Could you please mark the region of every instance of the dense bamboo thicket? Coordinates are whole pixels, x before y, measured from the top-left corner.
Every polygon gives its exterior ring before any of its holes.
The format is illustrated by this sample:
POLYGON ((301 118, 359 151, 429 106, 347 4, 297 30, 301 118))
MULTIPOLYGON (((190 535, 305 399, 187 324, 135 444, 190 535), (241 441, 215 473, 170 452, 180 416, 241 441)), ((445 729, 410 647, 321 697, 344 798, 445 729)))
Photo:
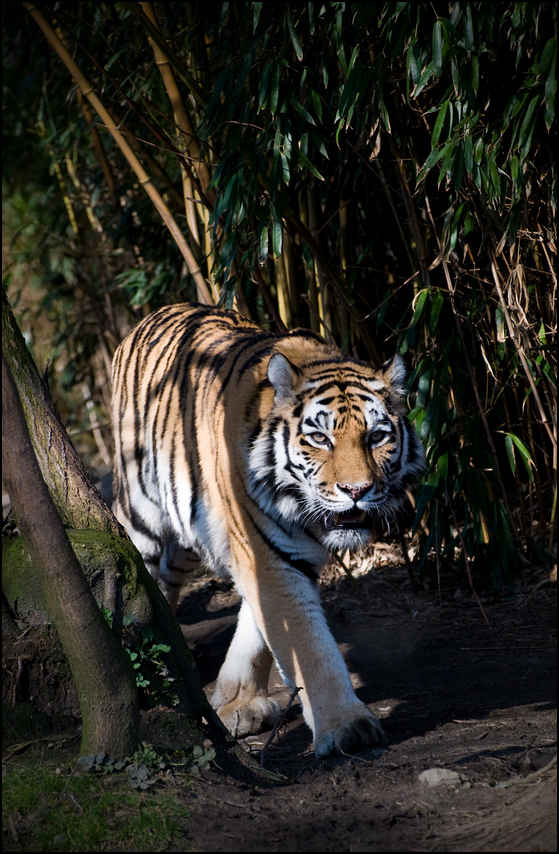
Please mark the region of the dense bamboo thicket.
MULTIPOLYGON (((83 414, 73 414, 74 428, 94 430, 101 455, 109 459, 106 417, 111 354, 134 319, 166 302, 195 300, 233 307, 275 331, 305 325, 375 364, 399 350, 408 364, 410 412, 427 450, 429 469, 415 499, 414 532, 421 536, 419 566, 456 558, 480 581, 498 588, 512 577, 518 561, 547 561, 554 544, 556 477, 556 7, 554 3, 139 3, 86 3, 4 4, 4 189, 6 226, 12 240, 8 295, 23 306, 21 265, 42 264, 42 317, 48 316, 53 379, 63 396, 70 387, 83 389, 83 414)), ((30 308, 19 316, 32 346, 34 330, 30 308)))

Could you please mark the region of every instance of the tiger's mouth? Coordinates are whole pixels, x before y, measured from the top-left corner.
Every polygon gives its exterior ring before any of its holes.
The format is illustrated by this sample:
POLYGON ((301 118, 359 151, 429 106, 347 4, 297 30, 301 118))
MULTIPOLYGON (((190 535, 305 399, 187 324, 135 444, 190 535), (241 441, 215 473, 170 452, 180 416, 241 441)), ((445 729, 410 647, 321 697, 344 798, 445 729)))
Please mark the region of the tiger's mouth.
POLYGON ((355 510, 346 511, 341 513, 328 514, 324 516, 324 527, 328 530, 366 529, 371 527, 371 515, 364 510, 360 510, 356 508, 355 510))

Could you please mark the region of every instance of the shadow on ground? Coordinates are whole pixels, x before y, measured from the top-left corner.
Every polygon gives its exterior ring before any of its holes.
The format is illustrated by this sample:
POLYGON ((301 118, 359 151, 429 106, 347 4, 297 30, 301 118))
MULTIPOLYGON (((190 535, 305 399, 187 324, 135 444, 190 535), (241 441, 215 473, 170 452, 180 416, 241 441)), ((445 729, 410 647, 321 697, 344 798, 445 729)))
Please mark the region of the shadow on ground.
MULTIPOLYGON (((332 630, 349 666, 358 695, 380 716, 389 740, 388 748, 320 762, 314 759, 309 731, 296 704, 278 739, 269 747, 267 767, 283 777, 284 785, 245 786, 224 775, 210 776, 195 802, 195 831, 188 830, 190 845, 201 851, 318 851, 501 851, 556 851, 556 769, 548 765, 556 752, 556 596, 551 583, 484 598, 482 612, 476 600, 459 592, 421 592, 412 597, 404 572, 388 569, 359 577, 356 587, 344 577, 322 585, 323 602, 332 630), (450 782, 433 788, 419 780, 420 773, 434 767, 456 772, 450 782)), ((230 584, 207 578, 198 578, 185 593, 178 615, 198 665, 206 691, 210 693, 234 630, 239 601, 230 584)), ((289 695, 274 668, 269 689, 285 707, 289 695)), ((270 733, 246 739, 247 746, 257 758, 270 733)))

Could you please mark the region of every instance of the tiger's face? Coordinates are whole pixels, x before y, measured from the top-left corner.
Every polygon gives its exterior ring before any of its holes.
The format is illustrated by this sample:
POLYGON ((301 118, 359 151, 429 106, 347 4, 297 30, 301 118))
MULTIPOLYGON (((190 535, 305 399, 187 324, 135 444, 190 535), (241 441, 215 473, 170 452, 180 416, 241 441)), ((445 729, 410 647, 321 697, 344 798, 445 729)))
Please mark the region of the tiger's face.
POLYGON ((354 548, 367 542, 370 538, 374 513, 388 513, 395 498, 393 480, 390 475, 396 467, 401 438, 398 419, 390 416, 385 405, 372 388, 355 388, 351 383, 338 380, 306 405, 290 437, 289 454, 301 465, 304 476, 301 485, 309 521, 328 548, 354 548))
POLYGON ((405 480, 423 467, 423 452, 415 434, 405 422, 401 402, 404 368, 399 356, 376 371, 348 360, 340 359, 299 369, 280 353, 271 358, 268 368, 268 378, 274 389, 274 404, 263 434, 266 438, 262 445, 268 464, 267 488, 272 490, 275 511, 288 521, 294 520, 313 533, 327 549, 354 549, 370 541, 375 515, 389 516, 395 513, 405 494, 405 480))

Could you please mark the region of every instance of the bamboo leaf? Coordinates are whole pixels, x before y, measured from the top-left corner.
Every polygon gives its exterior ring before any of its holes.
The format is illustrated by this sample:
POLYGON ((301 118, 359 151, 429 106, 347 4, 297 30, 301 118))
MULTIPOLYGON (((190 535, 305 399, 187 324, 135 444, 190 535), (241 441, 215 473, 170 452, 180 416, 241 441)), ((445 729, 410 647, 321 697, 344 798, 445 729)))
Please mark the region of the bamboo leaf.
POLYGON ((510 468, 514 475, 516 471, 516 459, 514 449, 514 447, 511 436, 508 433, 505 438, 505 444, 509 461, 510 468))
POLYGON ((273 72, 272 78, 270 100, 270 108, 272 115, 275 115, 277 108, 279 92, 279 87, 280 67, 279 62, 276 62, 273 72))
POLYGON ((323 182, 324 178, 323 177, 314 166, 306 155, 298 148, 298 155, 300 163, 305 167, 316 177, 323 182))
POLYGON ((292 16, 290 11, 288 9, 286 18, 290 36, 298 59, 300 62, 303 58, 303 51, 298 37, 295 28, 292 16))
POLYGON ((417 42, 417 38, 414 36, 411 41, 408 49, 406 62, 408 75, 409 73, 415 86, 418 83, 421 71, 421 50, 417 42))
POLYGON ((312 117, 304 107, 293 97, 290 99, 290 103, 309 124, 316 125, 312 117))
POLYGON ((444 150, 444 157, 440 169, 440 173, 438 183, 440 184, 444 178, 449 176, 452 172, 454 164, 454 152, 456 145, 456 140, 454 139, 445 145, 444 150))
POLYGON ((257 112, 260 112, 265 105, 266 105, 268 84, 272 67, 272 63, 268 62, 264 67, 261 78, 259 92, 258 105, 257 112))
POLYGON ((416 510, 412 534, 415 534, 418 528, 429 503, 437 491, 440 483, 440 475, 436 472, 431 472, 426 481, 419 489, 416 500, 416 510))
POLYGON ((281 161, 282 165, 282 175, 284 183, 287 185, 290 183, 290 179, 291 177, 288 159, 284 153, 280 152, 281 161))
MULTIPOLYGON (((531 127, 534 114, 539 102, 541 101, 541 95, 537 94, 532 98, 529 104, 520 129, 518 140, 518 145, 522 150, 526 149, 526 153, 531 141, 533 127, 531 127)), ((521 154, 524 158, 525 153, 521 154)))
POLYGON ((317 92, 311 89, 311 94, 316 115, 320 122, 322 119, 322 102, 320 97, 317 92))
POLYGON ((465 20, 464 24, 465 32, 465 44, 467 52, 472 52, 474 48, 474 33, 471 3, 465 3, 465 20))
POLYGON ((538 65, 538 75, 543 75, 556 55, 557 47, 557 40, 555 36, 547 41, 542 52, 538 65))
POLYGON ((259 225, 258 248, 258 259, 261 266, 265 263, 268 255, 269 237, 267 224, 263 222, 259 225))
POLYGON ((443 60, 443 28, 440 21, 436 21, 433 28, 433 67, 435 75, 437 79, 441 76, 443 60))
POLYGON ((272 245, 273 257, 277 258, 281 255, 282 249, 283 236, 282 221, 275 213, 272 226, 272 245))
POLYGON ((435 333, 437 328, 441 311, 444 304, 444 298, 441 292, 437 291, 434 296, 431 308, 429 328, 432 334, 435 333))
POLYGON ((461 42, 462 37, 460 33, 454 25, 446 18, 442 17, 439 19, 445 27, 449 34, 453 36, 458 43, 461 42))
POLYGON ((427 297, 429 296, 429 289, 427 288, 420 292, 415 303, 414 312, 412 321, 412 325, 415 325, 418 321, 423 311, 427 297))
POLYGON ((433 61, 426 66, 426 67, 421 75, 419 80, 412 94, 412 98, 417 98, 424 88, 433 73, 433 61))
POLYGON ((473 165, 473 142, 471 133, 467 133, 464 139, 464 160, 466 169, 469 175, 472 173, 473 165))
POLYGON ((548 76, 546 80, 544 93, 545 101, 545 118, 546 128, 550 129, 555 117, 555 104, 557 88, 556 69, 557 48, 555 44, 552 60, 550 67, 548 76))
POLYGON ((449 457, 448 450, 438 457, 437 464, 437 469, 441 480, 446 487, 448 477, 449 457))
POLYGON ((428 173, 438 160, 439 160, 444 156, 446 152, 447 146, 444 146, 441 150, 433 149, 430 153, 417 178, 418 183, 423 180, 428 173))
POLYGON ((510 433, 508 435, 520 453, 527 473, 531 482, 533 482, 534 478, 531 466, 533 466, 534 462, 528 449, 517 435, 510 433))
POLYGON ((383 122, 385 128, 390 135, 392 132, 388 112, 385 104, 383 99, 380 105, 382 114, 383 122))
POLYGON ((438 113, 433 132, 431 140, 431 144, 433 148, 437 145, 444 123, 447 112, 450 104, 450 100, 446 100, 441 106, 438 113))
POLYGON ((511 175, 513 186, 517 186, 520 169, 520 165, 518 157, 516 155, 511 158, 511 175))
POLYGON ((471 73, 471 78, 472 88, 477 95, 479 87, 479 58, 477 54, 472 54, 471 73))
POLYGON ((348 67, 348 71, 350 74, 353 69, 354 63, 359 51, 359 46, 356 45, 353 50, 348 67))
POLYGON ((511 469, 514 473, 516 469, 515 447, 519 452, 530 481, 534 483, 534 477, 532 469, 534 462, 529 450, 519 437, 512 433, 505 433, 505 443, 511 469))

